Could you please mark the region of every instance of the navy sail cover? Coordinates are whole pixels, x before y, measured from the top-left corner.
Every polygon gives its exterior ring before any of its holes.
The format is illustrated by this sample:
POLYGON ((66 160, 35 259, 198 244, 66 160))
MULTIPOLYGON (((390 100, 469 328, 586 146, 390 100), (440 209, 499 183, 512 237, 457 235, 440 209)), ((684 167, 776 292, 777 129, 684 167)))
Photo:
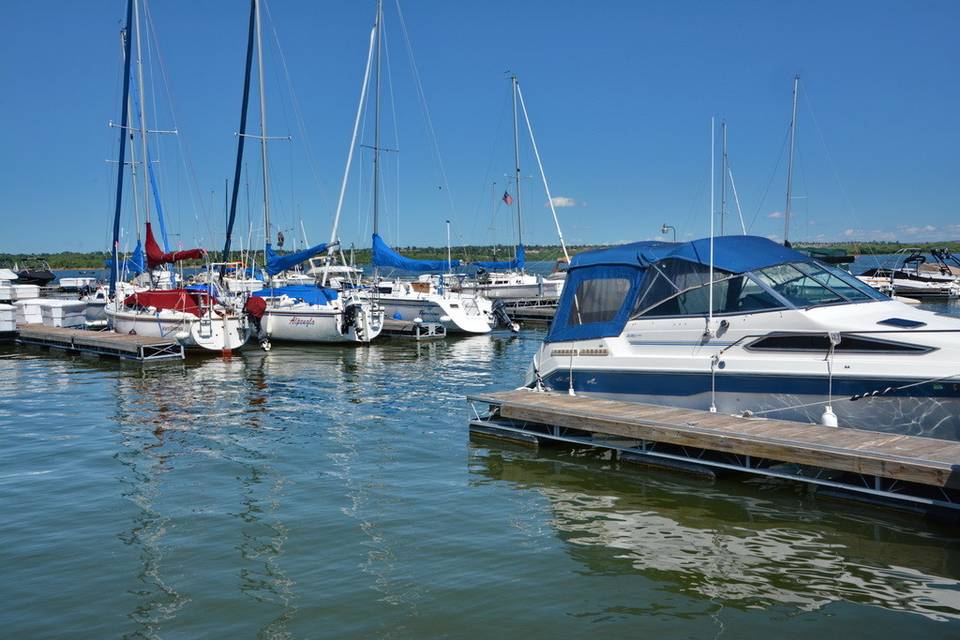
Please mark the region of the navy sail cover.
POLYGON ((272 276, 289 269, 327 250, 329 243, 322 243, 301 251, 285 255, 281 255, 274 252, 270 243, 267 243, 265 248, 266 262, 266 270, 268 274, 272 276))
MULTIPOLYGON (((428 272, 433 271, 445 271, 448 267, 448 262, 444 260, 418 260, 404 257, 388 246, 378 234, 373 234, 372 241, 372 264, 379 267, 390 267, 410 271, 428 272)), ((449 268, 460 267, 460 259, 450 261, 449 268)))
MULTIPOLYGON (((696 265, 710 266, 710 238, 685 243, 639 242, 580 253, 573 257, 555 317, 545 341, 550 342, 601 338, 620 335, 629 319, 647 276, 655 277, 664 270, 657 263, 667 260, 682 261, 696 265)), ((753 236, 721 236, 714 239, 714 269, 721 272, 742 273, 789 262, 812 262, 810 257, 761 237, 753 236)))
MULTIPOLYGON (((117 270, 117 274, 125 273, 131 275, 138 275, 144 272, 146 260, 141 241, 139 239, 132 254, 128 257, 120 260, 117 270)), ((104 264, 108 267, 112 267, 113 262, 113 258, 108 258, 104 264)))
POLYGON ((480 268, 488 270, 498 270, 521 269, 525 268, 525 250, 523 245, 516 246, 516 258, 509 261, 478 261, 471 263, 480 268))

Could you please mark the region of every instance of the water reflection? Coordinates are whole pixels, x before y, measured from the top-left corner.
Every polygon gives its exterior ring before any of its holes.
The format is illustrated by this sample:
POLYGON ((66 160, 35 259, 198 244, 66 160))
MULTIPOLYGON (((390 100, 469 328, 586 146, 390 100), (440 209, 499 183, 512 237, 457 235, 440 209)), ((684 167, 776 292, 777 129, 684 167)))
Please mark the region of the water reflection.
POLYGON ((115 456, 126 471, 121 476, 122 494, 135 508, 130 528, 117 535, 124 543, 139 548, 140 567, 132 593, 137 603, 129 615, 136 628, 125 637, 157 637, 192 600, 189 589, 184 590, 184 571, 217 574, 222 568, 215 557, 232 536, 239 558, 227 564, 235 568, 240 593, 265 607, 259 637, 286 637, 289 620, 296 610, 294 584, 280 566, 288 531, 280 517, 285 480, 271 464, 274 425, 264 419, 268 390, 262 363, 214 359, 157 368, 146 368, 116 377, 116 426, 122 447, 115 456), (182 539, 169 540, 172 530, 182 536, 193 529, 192 548, 183 548, 182 539), (236 489, 221 486, 236 482, 236 489))
POLYGON ((546 455, 509 449, 487 449, 475 444, 470 472, 487 481, 507 482, 523 491, 533 490, 545 498, 551 512, 549 521, 558 537, 566 543, 569 554, 597 575, 638 573, 668 585, 666 589, 744 610, 778 605, 801 611, 814 611, 840 601, 871 605, 941 621, 960 620, 960 542, 953 533, 926 526, 916 531, 911 525, 818 509, 812 501, 780 491, 775 499, 739 484, 727 483, 715 487, 692 481, 666 480, 631 470, 620 472, 605 462, 568 459, 569 454, 546 455))

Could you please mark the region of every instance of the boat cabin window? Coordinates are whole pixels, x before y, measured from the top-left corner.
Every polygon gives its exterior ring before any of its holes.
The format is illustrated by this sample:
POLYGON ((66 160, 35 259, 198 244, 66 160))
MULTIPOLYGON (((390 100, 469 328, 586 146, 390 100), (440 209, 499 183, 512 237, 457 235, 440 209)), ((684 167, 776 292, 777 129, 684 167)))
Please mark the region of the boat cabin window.
POLYGON ((571 326, 611 321, 615 318, 631 288, 631 281, 626 278, 599 278, 582 281, 577 288, 566 326, 571 326))
MULTIPOLYGON (((747 350, 770 351, 809 351, 823 353, 828 352, 830 348, 830 340, 826 334, 814 334, 792 335, 775 335, 759 339, 746 346, 747 350)), ((926 353, 933 350, 929 347, 855 336, 842 336, 841 340, 835 347, 835 352, 860 353, 926 353)))

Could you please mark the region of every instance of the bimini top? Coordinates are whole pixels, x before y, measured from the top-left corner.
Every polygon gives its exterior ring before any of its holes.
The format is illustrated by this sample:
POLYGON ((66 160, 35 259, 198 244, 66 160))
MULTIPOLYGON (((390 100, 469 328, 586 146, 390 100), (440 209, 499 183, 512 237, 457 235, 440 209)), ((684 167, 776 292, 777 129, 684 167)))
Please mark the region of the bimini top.
POLYGON ((810 257, 761 237, 751 236, 721 236, 713 239, 712 288, 709 238, 683 243, 639 242, 577 254, 572 260, 557 311, 546 340, 550 342, 592 339, 619 335, 630 319, 701 316, 749 313, 884 299, 881 295, 849 274, 817 262, 810 257))
MULTIPOLYGON (((572 258, 570 269, 594 265, 628 265, 645 267, 668 258, 673 258, 709 266, 710 252, 710 238, 704 238, 689 242, 678 243, 650 241, 632 243, 580 253, 572 258)), ((737 273, 788 262, 810 261, 810 257, 765 238, 756 236, 721 236, 714 238, 714 265, 717 269, 737 273)))

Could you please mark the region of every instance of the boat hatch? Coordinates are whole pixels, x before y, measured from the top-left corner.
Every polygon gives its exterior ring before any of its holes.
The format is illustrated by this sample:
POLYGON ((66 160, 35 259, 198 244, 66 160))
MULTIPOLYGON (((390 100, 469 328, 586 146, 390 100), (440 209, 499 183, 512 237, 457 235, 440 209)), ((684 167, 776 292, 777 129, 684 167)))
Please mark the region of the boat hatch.
POLYGON ((925 322, 900 318, 889 318, 878 322, 878 324, 904 328, 916 328, 926 326, 925 322))

